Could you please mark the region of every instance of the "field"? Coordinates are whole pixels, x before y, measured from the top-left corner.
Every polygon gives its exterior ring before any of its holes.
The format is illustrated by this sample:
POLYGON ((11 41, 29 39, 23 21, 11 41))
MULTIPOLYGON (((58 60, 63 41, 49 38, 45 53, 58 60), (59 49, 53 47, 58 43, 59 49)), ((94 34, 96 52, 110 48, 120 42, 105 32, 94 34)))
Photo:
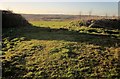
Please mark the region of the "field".
POLYGON ((72 21, 67 20, 69 21, 28 21, 33 25, 24 27, 16 28, 11 28, 3 29, 3 46, 2 50, 3 56, 2 54, 3 61, 2 59, 3 65, 3 79, 18 79, 25 78, 36 79, 40 78, 44 79, 49 78, 63 78, 68 77, 72 79, 78 78, 85 79, 101 77, 106 78, 116 78, 116 79, 120 78, 120 57, 120 30, 118 29, 95 28, 84 26, 80 26, 76 23, 79 21, 72 21))

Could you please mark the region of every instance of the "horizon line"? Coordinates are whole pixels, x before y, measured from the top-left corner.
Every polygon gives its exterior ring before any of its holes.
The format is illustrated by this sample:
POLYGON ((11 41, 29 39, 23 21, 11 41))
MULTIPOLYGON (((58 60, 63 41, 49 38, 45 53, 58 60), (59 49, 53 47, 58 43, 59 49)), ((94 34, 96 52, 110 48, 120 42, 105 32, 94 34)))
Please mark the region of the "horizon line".
MULTIPOLYGON (((28 15, 26 14, 31 15, 67 15, 76 16, 80 16, 79 14, 72 14, 60 13, 28 13, 16 12, 12 11, 14 10, 1 9, 0 10, 3 11, 1 10, 10 11, 17 14, 24 14, 28 15)), ((81 16, 102 16, 106 16, 106 15, 102 15, 92 14, 91 15, 87 14, 81 14, 81 16)), ((111 17, 112 16, 114 15, 107 15, 107 16, 111 17)), ((120 15, 115 15, 113 16, 118 17, 120 15)))

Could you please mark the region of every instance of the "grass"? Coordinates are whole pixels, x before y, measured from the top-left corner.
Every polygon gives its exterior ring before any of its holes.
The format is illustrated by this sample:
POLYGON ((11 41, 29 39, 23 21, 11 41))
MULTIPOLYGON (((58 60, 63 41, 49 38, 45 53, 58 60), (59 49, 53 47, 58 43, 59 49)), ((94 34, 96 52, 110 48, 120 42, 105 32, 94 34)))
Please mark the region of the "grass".
POLYGON ((47 78, 70 77, 71 79, 76 77, 83 78, 95 78, 99 77, 110 78, 119 78, 120 76, 120 72, 119 74, 120 68, 119 69, 120 63, 119 64, 120 51, 120 40, 119 42, 120 36, 120 30, 111 30, 99 28, 92 28, 84 26, 78 27, 80 26, 71 26, 68 21, 61 22, 57 21, 32 21, 34 22, 30 22, 35 26, 24 27, 17 29, 18 28, 11 29, 12 31, 5 29, 5 33, 2 35, 4 36, 3 41, 3 49, 2 47, 3 58, 2 63, 3 61, 3 79, 30 78, 36 79, 37 78, 47 78))
POLYGON ((70 31, 72 30, 73 31, 77 31, 81 33, 96 34, 109 35, 109 34, 115 36, 113 37, 118 36, 119 39, 120 34, 120 30, 115 30, 117 29, 111 30, 100 28, 92 28, 84 26, 79 26, 79 22, 83 22, 81 21, 71 21, 67 20, 69 21, 31 21, 29 22, 35 26, 40 27, 45 27, 54 29, 58 29, 62 28, 67 29, 70 31))
POLYGON ((31 21, 29 22, 36 26, 44 27, 57 28, 65 28, 69 23, 69 21, 31 21))

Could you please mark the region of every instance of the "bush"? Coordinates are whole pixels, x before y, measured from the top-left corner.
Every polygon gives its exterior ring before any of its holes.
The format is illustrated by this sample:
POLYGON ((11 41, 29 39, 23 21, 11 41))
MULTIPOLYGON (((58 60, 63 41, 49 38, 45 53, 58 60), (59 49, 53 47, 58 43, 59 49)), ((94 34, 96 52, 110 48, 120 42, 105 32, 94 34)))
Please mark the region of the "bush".
POLYGON ((99 28, 112 29, 120 29, 120 20, 118 19, 100 19, 102 20, 97 20, 93 22, 93 23, 88 26, 94 28, 99 28))
POLYGON ((86 26, 86 22, 84 20, 81 20, 77 21, 73 21, 69 23, 71 27, 72 26, 86 26))
POLYGON ((2 10, 2 27, 5 28, 16 27, 21 26, 25 26, 30 25, 27 20, 20 15, 21 14, 16 14, 10 11, 2 10))

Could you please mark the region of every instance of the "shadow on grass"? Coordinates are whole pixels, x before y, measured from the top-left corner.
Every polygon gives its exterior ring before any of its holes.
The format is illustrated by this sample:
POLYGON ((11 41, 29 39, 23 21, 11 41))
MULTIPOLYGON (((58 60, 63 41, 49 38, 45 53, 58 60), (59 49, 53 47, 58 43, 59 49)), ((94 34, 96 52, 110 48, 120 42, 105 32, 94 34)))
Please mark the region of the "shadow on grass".
MULTIPOLYGON (((100 35, 84 33, 80 33, 75 31, 70 31, 66 29, 54 29, 42 27, 32 26, 33 25, 19 28, 8 28, 3 30, 5 30, 3 34, 3 36, 7 37, 11 37, 9 38, 12 39, 16 37, 18 38, 21 37, 25 37, 27 41, 32 40, 30 39, 43 40, 49 40, 47 41, 54 40, 59 40, 59 41, 61 40, 73 42, 84 43, 92 44, 102 46, 111 47, 117 45, 115 44, 120 44, 120 40, 119 40, 116 38, 112 38, 111 36, 107 35, 100 35)), ((15 56, 12 57, 10 61, 4 61, 3 64, 3 79, 8 79, 23 78, 23 74, 24 75, 31 71, 29 70, 29 72, 27 68, 31 67, 25 66, 27 61, 26 61, 25 57, 26 57, 28 53, 24 52, 23 54, 15 56)), ((33 72, 38 71, 35 68, 35 66, 31 66, 34 67, 34 71, 32 71, 33 72)), ((35 75, 32 73, 34 75, 29 77, 31 78, 35 75)), ((72 56, 71 53, 70 55, 72 56)), ((45 78, 47 78, 46 76, 45 78)))
POLYGON ((61 40, 73 42, 80 42, 78 43, 84 42, 90 44, 92 44, 102 46, 110 47, 115 46, 119 46, 120 44, 120 40, 116 38, 111 36, 112 35, 102 35, 94 34, 84 33, 80 33, 76 31, 70 31, 67 29, 59 28, 61 29, 55 29, 47 27, 43 27, 33 26, 32 25, 28 26, 19 28, 6 28, 10 30, 9 31, 5 29, 4 32, 6 33, 3 33, 3 36, 7 37, 11 37, 11 39, 15 37, 24 37, 28 40, 34 39, 41 40, 61 40))
POLYGON ((24 66, 26 63, 25 59, 26 53, 24 53, 20 55, 16 55, 11 58, 13 60, 7 61, 9 60, 5 60, 2 64, 2 70, 3 68, 2 75, 3 79, 7 79, 5 78, 10 79, 15 79, 17 76, 17 78, 21 78, 25 71, 26 71, 24 66), (18 73, 18 71, 19 71, 19 72, 18 73))

